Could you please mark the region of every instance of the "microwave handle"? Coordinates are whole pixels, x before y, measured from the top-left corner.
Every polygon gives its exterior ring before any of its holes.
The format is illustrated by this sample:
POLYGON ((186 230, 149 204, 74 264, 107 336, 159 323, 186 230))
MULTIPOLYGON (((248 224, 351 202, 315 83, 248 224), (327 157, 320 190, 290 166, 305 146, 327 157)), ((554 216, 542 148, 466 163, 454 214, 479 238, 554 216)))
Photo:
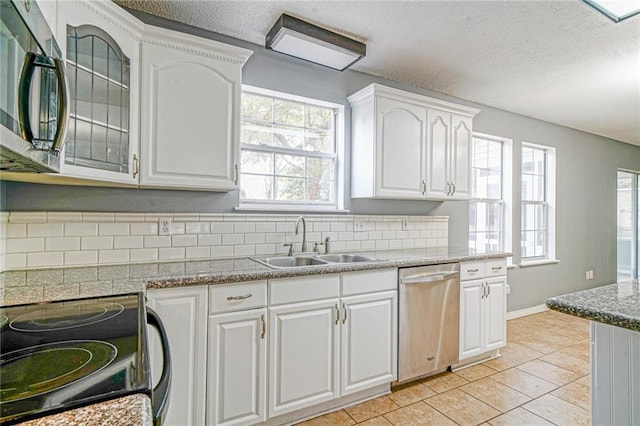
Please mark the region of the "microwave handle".
POLYGON ((37 55, 32 52, 26 52, 25 59, 21 72, 18 87, 18 116, 22 137, 22 138, 31 143, 33 143, 33 133, 31 127, 31 123, 29 115, 30 90, 32 77, 36 68, 36 61, 37 55))
POLYGON ((156 387, 152 389, 153 421, 154 425, 158 425, 162 423, 162 417, 167 408, 169 399, 169 394, 171 382, 171 360, 168 337, 166 331, 158 314, 147 306, 147 323, 158 331, 162 343, 163 359, 163 367, 160 379, 156 387))
POLYGON ((33 132, 31 127, 31 123, 29 110, 31 81, 36 68, 40 66, 54 69, 56 75, 58 92, 57 127, 51 150, 57 155, 60 151, 65 139, 69 115, 68 104, 69 94, 64 65, 63 61, 53 57, 53 65, 46 64, 49 58, 36 54, 32 52, 28 52, 25 56, 25 61, 21 73, 18 88, 18 114, 22 137, 29 142, 33 144, 33 132))
POLYGON ((53 143, 50 150, 57 154, 61 151, 66 135, 69 117, 69 91, 65 71, 65 66, 63 60, 54 58, 54 62, 55 72, 57 80, 58 92, 57 127, 53 143))

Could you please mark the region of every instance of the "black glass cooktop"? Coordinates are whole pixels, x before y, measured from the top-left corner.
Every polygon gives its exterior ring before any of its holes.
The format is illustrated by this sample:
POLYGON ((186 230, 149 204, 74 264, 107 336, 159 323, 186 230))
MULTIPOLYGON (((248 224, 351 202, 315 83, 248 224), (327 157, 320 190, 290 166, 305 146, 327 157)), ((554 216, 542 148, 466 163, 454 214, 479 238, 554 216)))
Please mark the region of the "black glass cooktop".
POLYGON ((127 295, 6 307, 0 307, 0 422, 9 424, 133 393, 145 393, 151 396, 151 386, 148 357, 144 343, 146 339, 144 296, 140 293, 127 295))

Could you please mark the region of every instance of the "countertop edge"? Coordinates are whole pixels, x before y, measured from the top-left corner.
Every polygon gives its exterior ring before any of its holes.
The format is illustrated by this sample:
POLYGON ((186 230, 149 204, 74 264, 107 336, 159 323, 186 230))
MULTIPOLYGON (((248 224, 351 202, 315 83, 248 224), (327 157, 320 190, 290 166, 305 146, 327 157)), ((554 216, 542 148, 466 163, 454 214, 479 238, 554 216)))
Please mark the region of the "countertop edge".
POLYGON ((146 289, 160 289, 204 285, 229 284, 250 281, 307 276, 381 269, 398 268, 462 262, 505 258, 511 255, 507 253, 491 253, 487 254, 452 256, 444 256, 429 258, 421 258, 401 260, 385 260, 374 262, 369 262, 342 264, 330 264, 317 266, 299 267, 287 269, 272 269, 252 270, 245 272, 232 272, 208 273, 193 277, 177 277, 162 279, 145 280, 146 289))

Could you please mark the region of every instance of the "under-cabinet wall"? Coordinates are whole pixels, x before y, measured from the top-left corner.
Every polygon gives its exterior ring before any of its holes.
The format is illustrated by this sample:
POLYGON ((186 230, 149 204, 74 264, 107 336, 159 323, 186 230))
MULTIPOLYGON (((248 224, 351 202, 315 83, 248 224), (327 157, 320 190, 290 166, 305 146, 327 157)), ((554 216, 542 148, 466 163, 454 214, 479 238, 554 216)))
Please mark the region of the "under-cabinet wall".
MULTIPOLYGON (((6 270, 46 267, 119 264, 131 262, 147 262, 239 257, 287 253, 288 248, 282 245, 286 242, 294 242, 294 251, 299 252, 302 235, 294 235, 296 215, 272 214, 187 214, 64 212, 10 212, 0 216, 0 226, 7 228, 2 234, 6 249, 4 256, 6 270), (171 235, 159 235, 159 220, 168 220, 171 224, 171 235)), ((306 215, 308 248, 330 236, 330 252, 345 251, 448 247, 448 217, 442 216, 323 215, 306 215)))

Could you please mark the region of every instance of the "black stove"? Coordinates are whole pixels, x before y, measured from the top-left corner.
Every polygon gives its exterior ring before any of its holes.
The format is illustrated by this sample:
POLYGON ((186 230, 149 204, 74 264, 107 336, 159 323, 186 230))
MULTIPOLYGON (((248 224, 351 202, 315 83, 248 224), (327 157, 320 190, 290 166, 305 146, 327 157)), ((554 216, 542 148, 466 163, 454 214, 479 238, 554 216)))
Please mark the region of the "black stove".
POLYGON ((152 397, 150 370, 146 341, 146 314, 143 293, 5 307, 0 307, 0 423, 13 423, 135 393, 144 393, 152 397))

